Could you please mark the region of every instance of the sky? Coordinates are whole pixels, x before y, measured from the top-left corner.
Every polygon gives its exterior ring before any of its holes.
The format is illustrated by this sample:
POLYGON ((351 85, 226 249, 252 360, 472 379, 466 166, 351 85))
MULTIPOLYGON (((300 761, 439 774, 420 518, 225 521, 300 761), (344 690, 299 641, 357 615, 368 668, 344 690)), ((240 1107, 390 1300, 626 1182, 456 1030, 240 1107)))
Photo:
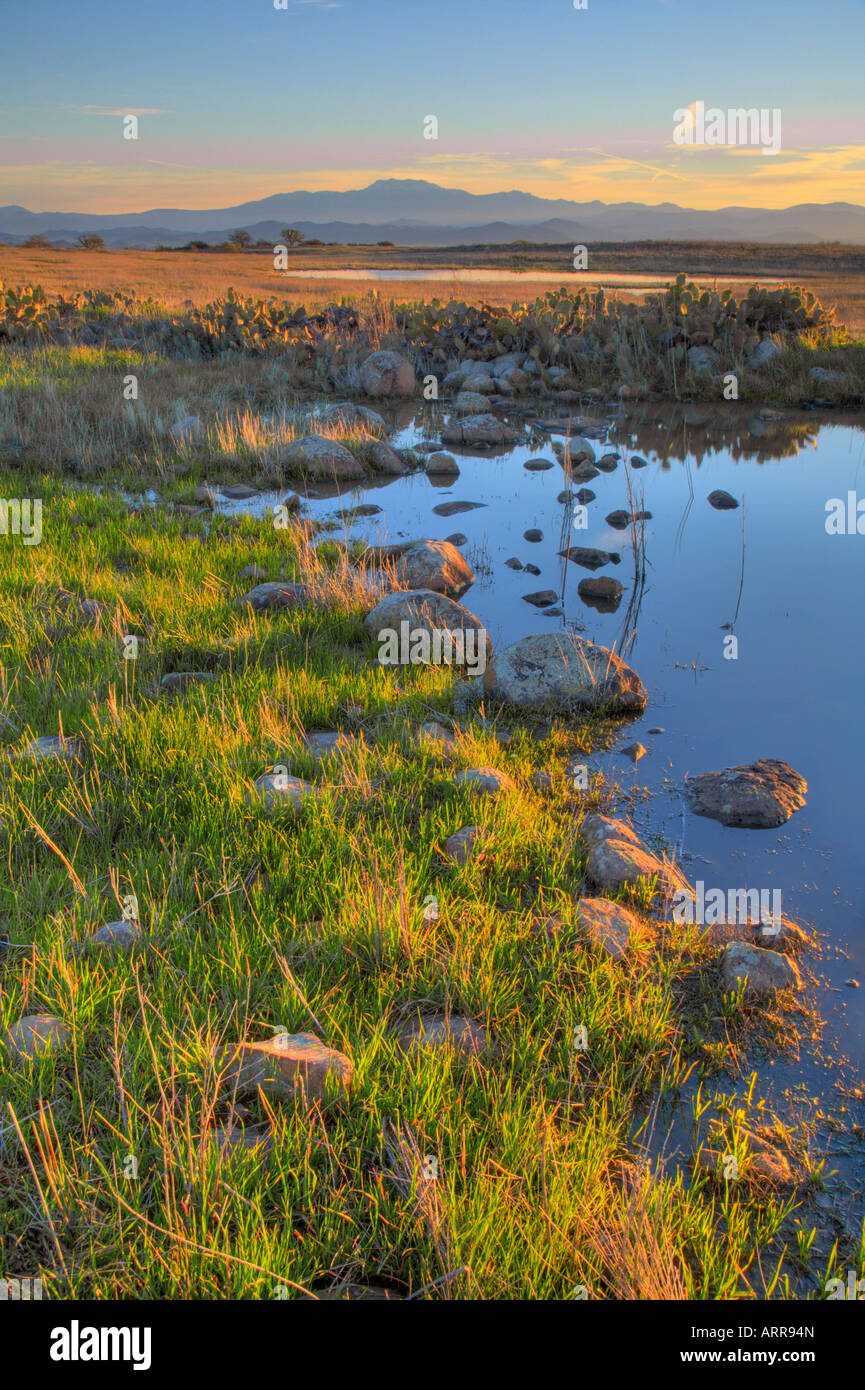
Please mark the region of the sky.
POLYGON ((512 189, 578 201, 665 203, 704 209, 733 205, 778 208, 801 202, 865 201, 865 2, 855 0, 588 0, 581 10, 570 0, 275 0, 201 0, 47 0, 17 6, 6 0, 0 45, 0 204, 20 204, 34 211, 136 212, 158 207, 221 208, 284 191, 361 188, 378 178, 420 178, 477 193, 512 189), (754 108, 779 112, 780 150, 772 155, 746 144, 675 143, 676 114, 698 103, 717 109, 754 108), (123 116, 138 116, 138 139, 123 139, 123 116), (423 136, 428 116, 437 117, 437 139, 423 136))

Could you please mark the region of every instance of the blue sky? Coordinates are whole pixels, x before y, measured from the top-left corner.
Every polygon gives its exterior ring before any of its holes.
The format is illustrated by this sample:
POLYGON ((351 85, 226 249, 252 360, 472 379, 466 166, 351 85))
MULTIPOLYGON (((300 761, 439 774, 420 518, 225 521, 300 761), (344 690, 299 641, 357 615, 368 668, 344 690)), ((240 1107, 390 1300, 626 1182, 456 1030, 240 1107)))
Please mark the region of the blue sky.
POLYGON ((123 211, 160 206, 221 207, 293 188, 350 188, 384 177, 420 177, 478 192, 517 187, 546 196, 713 207, 731 204, 777 207, 796 202, 864 201, 865 133, 861 72, 865 38, 865 6, 858 0, 705 3, 682 0, 592 0, 580 11, 568 0, 292 0, 280 11, 269 0, 48 0, 4 15, 0 84, 0 200, 40 210, 123 211), (769 157, 752 148, 675 147, 673 111, 700 100, 708 106, 780 109, 782 151, 769 157), (139 140, 122 140, 122 114, 139 113, 139 140), (438 118, 438 140, 423 139, 424 116, 438 118))

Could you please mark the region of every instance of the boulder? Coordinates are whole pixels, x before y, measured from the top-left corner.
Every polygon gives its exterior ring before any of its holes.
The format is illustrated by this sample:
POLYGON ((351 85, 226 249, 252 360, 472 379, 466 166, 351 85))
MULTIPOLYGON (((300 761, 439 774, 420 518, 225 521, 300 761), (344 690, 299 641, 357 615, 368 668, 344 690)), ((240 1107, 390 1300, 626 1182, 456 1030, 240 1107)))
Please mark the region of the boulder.
POLYGON ((194 685, 212 683, 216 678, 215 673, 203 671, 193 671, 191 672, 170 672, 163 676, 160 682, 160 690, 164 693, 170 693, 181 692, 194 685))
POLYGON ((692 890, 683 875, 673 863, 652 853, 626 821, 594 813, 584 819, 580 828, 580 838, 586 854, 586 874, 590 881, 606 892, 616 892, 626 886, 634 885, 641 879, 657 879, 658 891, 665 897, 683 891, 692 896, 692 890))
POLYGON ((758 998, 770 995, 779 990, 801 989, 802 981, 798 967, 789 955, 756 947, 744 941, 730 942, 725 948, 723 956, 723 976, 725 988, 729 993, 737 989, 744 980, 746 997, 758 998))
POLYGON ((594 946, 612 959, 623 960, 633 939, 640 935, 641 925, 639 918, 628 908, 604 898, 580 898, 577 904, 579 925, 594 946))
POLYGON ((617 608, 623 593, 623 585, 617 580, 611 577, 583 578, 577 586, 579 596, 587 605, 597 607, 599 611, 613 611, 617 608))
POLYGON ((555 603, 559 597, 557 592, 549 589, 523 595, 523 600, 531 604, 536 607, 545 608, 555 603))
POLYGON ((454 405, 455 410, 461 416, 482 414, 488 410, 488 404, 485 396, 475 391, 463 390, 457 395, 454 405))
POLYGON ((467 446, 491 447, 519 444, 523 437, 522 432, 503 423, 491 414, 479 414, 452 421, 442 430, 442 442, 467 446))
POLYGON ((414 1048, 447 1047, 465 1055, 477 1055, 488 1048, 488 1038, 485 1029, 480 1025, 464 1017, 453 1015, 420 1015, 401 1031, 397 1042, 404 1052, 414 1048))
POLYGON ((591 547, 569 546, 566 550, 559 551, 559 555, 587 569, 594 570, 610 563, 618 564, 622 560, 618 554, 591 547))
POLYGON ((689 805, 696 814, 715 819, 728 826, 752 828, 774 828, 784 823, 806 803, 807 782, 786 763, 775 759, 760 759, 753 764, 734 767, 718 772, 702 774, 688 780, 685 785, 685 794, 689 805))
POLYGON ((275 772, 262 775, 255 781, 253 790, 247 793, 247 804, 254 808, 267 810, 278 809, 291 809, 298 813, 307 802, 314 800, 319 796, 319 789, 304 780, 282 773, 275 772))
POLYGON ((267 1094, 282 1099, 309 1101, 324 1098, 330 1091, 346 1093, 350 1087, 353 1071, 352 1063, 345 1054, 327 1047, 312 1033, 280 1034, 260 1042, 243 1042, 214 1049, 214 1062, 225 1086, 236 1094, 255 1094, 259 1088, 267 1094))
POLYGON ((718 354, 712 347, 705 345, 696 345, 689 348, 686 354, 686 365, 698 375, 717 372, 719 364, 718 354))
POLYGON ((446 541, 424 539, 388 548, 386 552, 394 558, 397 580, 408 589, 421 589, 432 590, 454 598, 460 597, 475 581, 475 574, 457 548, 446 541))
POLYGON ((462 828, 446 839, 444 845, 444 854, 452 862, 459 865, 464 864, 481 850, 487 838, 486 833, 482 827, 471 825, 462 828))
POLYGON ((407 472, 407 465, 398 452, 385 441, 368 436, 361 440, 359 447, 359 454, 362 462, 375 472, 390 476, 400 476, 407 472))
POLYGON ((257 585, 238 600, 241 605, 248 605, 256 612, 288 609, 307 605, 311 600, 310 590, 307 585, 285 581, 277 581, 257 585))
POLYGON ((400 622, 407 621, 413 629, 422 629, 431 633, 435 630, 476 632, 477 651, 485 650, 488 657, 492 652, 492 642, 481 622, 471 611, 447 596, 429 589, 412 589, 393 592, 379 601, 363 620, 364 631, 376 638, 383 629, 399 630, 400 622))
POLYGON ((328 406, 318 413, 318 422, 323 425, 343 429, 346 433, 359 430, 371 434, 384 434, 387 430, 386 422, 377 412, 353 402, 340 402, 328 406))
POLYGON ((104 924, 93 933, 88 944, 98 947, 113 949, 119 951, 130 952, 141 943, 142 934, 139 923, 133 920, 122 919, 104 924))
POLYGON ((495 654, 488 663, 483 678, 484 693, 497 695, 507 703, 523 708, 533 708, 549 703, 559 709, 606 709, 615 714, 634 715, 642 713, 648 696, 637 674, 614 652, 569 633, 530 635, 495 654))
POLYGON ((46 1054, 64 1050, 69 1043, 70 1037, 67 1027, 58 1017, 46 1013, 23 1016, 6 1032, 4 1040, 8 1050, 18 1062, 25 1062, 46 1054))
POLYGON ((425 471, 429 474, 454 476, 458 475, 460 470, 453 456, 446 452, 437 450, 428 456, 425 471))
POLYGON ((363 463, 341 444, 323 435, 311 434, 293 441, 280 452, 276 461, 286 473, 318 480, 357 480, 366 477, 366 469, 363 463))
POLYGON ((414 367, 407 359, 392 351, 378 351, 371 354, 361 366, 358 379, 361 392, 368 396, 408 396, 414 392, 416 383, 414 367))
POLYGON ((765 338, 759 342, 753 351, 746 359, 745 365, 750 368, 760 368, 765 366, 781 355, 782 349, 772 338, 765 338))
POLYGON ((454 785, 464 787, 475 793, 485 795, 496 795, 517 790, 513 781, 506 773, 490 767, 469 768, 456 774, 453 779, 454 785))

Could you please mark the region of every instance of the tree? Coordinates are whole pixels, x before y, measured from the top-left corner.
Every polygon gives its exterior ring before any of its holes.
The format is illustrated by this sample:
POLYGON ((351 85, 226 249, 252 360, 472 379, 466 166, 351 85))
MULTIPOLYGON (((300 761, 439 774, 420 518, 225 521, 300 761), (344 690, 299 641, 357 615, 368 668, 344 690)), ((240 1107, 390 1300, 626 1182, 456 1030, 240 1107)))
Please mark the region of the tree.
POLYGON ((52 247, 52 243, 42 234, 34 233, 27 237, 23 244, 24 248, 35 248, 44 249, 52 247))
POLYGON ((296 229, 292 228, 284 228, 281 233, 283 243, 287 246, 297 246, 304 242, 305 238, 303 233, 296 229))
POLYGON ((238 229, 227 238, 228 244, 238 251, 244 251, 252 242, 252 238, 250 233, 243 229, 238 229))
POLYGON ((76 238, 77 242, 83 249, 100 251, 105 249, 104 239, 100 236, 94 233, 82 233, 76 238))

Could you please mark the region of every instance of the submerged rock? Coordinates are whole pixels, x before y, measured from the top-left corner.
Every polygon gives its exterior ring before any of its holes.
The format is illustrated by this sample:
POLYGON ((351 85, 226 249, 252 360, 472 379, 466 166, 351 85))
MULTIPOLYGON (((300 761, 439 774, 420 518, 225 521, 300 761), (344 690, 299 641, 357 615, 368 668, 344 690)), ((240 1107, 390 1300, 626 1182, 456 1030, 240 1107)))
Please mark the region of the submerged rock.
POLYGON ((528 636, 497 653, 488 664, 483 679, 484 693, 497 695, 506 702, 524 708, 532 708, 549 703, 559 709, 606 709, 615 714, 640 714, 645 707, 647 694, 637 674, 613 652, 569 633, 545 633, 528 636))
POLYGON ((738 508, 739 502, 729 492, 719 489, 711 492, 708 496, 708 501, 713 508, 720 510, 730 510, 738 508))
POLYGON ((784 823, 806 803, 807 782, 786 763, 775 759, 760 759, 754 763, 696 776, 685 783, 685 794, 690 807, 696 814, 715 819, 728 826, 752 828, 773 828, 784 823))

